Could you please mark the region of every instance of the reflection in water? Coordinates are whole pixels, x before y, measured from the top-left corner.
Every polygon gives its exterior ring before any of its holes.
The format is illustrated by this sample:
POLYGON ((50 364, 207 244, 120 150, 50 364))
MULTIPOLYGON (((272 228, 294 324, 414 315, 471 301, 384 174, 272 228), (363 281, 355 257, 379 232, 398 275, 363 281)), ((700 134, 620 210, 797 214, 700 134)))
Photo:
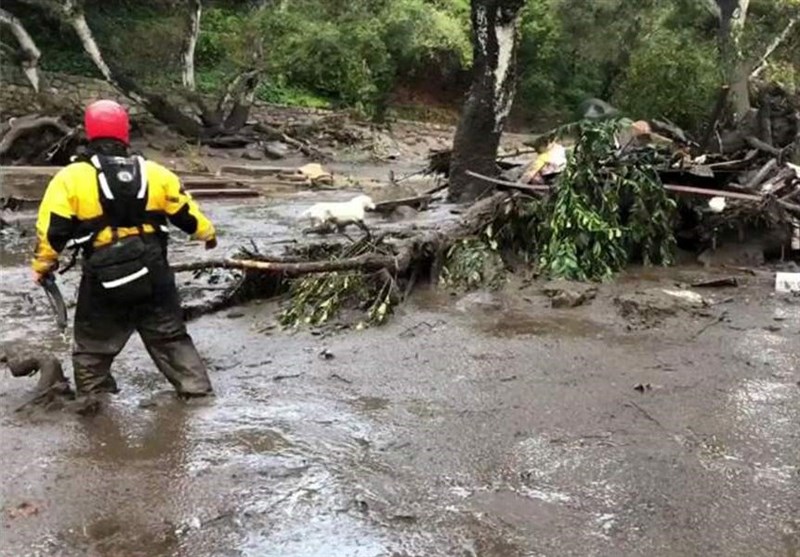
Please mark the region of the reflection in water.
POLYGON ((187 421, 193 410, 175 399, 147 413, 148 420, 133 420, 111 405, 106 413, 79 422, 79 447, 72 457, 77 466, 84 469, 86 502, 96 507, 82 509, 86 516, 83 526, 75 532, 77 539, 70 540, 76 545, 85 545, 90 554, 100 556, 125 555, 170 555, 178 548, 177 525, 164 520, 160 517, 179 516, 192 487, 192 480, 186 476, 186 464, 190 447, 187 421), (131 474, 132 468, 140 473, 131 474))

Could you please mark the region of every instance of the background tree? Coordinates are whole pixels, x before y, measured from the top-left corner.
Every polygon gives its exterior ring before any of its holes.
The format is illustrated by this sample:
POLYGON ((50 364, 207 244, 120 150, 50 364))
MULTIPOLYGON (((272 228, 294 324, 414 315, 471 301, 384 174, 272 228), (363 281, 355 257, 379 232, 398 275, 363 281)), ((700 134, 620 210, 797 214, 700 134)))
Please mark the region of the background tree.
POLYGON ((497 173, 495 162, 500 137, 511 109, 516 85, 516 57, 520 11, 525 3, 521 0, 473 0, 471 10, 473 53, 472 84, 461 113, 461 117, 455 133, 450 171, 449 192, 451 199, 458 201, 472 201, 484 194, 487 185, 465 174, 469 170, 491 176, 497 173))

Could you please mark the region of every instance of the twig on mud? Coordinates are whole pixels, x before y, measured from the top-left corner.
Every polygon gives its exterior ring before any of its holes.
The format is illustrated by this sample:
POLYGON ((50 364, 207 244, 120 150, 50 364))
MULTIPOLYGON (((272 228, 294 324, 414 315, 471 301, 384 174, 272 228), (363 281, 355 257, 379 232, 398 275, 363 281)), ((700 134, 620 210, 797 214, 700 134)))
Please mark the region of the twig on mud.
POLYGON ((445 323, 445 320, 437 320, 432 324, 425 321, 422 321, 408 328, 401 332, 398 336, 402 338, 412 337, 415 336, 415 331, 423 326, 428 328, 429 330, 433 330, 437 326, 445 323))
POLYGON ((626 405, 630 406, 636 409, 647 419, 657 425, 665 431, 669 432, 661 422, 655 418, 648 412, 637 403, 629 400, 626 405))
POLYGON ((727 311, 723 311, 723 312, 707 323, 695 333, 691 335, 690 340, 696 339, 707 330, 711 327, 719 323, 724 321, 728 315, 727 311))
POLYGON ((348 384, 352 384, 354 382, 353 381, 342 376, 337 373, 333 373, 329 376, 331 379, 335 379, 343 382, 348 384))
POLYGON ((273 376, 272 379, 274 381, 281 381, 286 379, 297 378, 301 377, 303 373, 299 373, 295 374, 281 374, 273 376))

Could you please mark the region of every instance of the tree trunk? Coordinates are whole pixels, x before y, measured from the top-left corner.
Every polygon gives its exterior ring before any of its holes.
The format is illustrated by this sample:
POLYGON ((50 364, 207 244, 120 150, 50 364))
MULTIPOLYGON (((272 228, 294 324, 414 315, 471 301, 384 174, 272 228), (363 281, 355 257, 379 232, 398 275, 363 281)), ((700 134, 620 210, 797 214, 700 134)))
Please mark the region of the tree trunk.
POLYGON ((741 46, 741 37, 743 32, 750 0, 716 0, 719 10, 719 39, 721 60, 727 83, 730 87, 730 100, 735 123, 747 116, 751 108, 749 92, 749 77, 751 71, 743 54, 741 46))
POLYGON ((252 70, 245 79, 243 85, 225 121, 224 128, 226 132, 232 133, 237 131, 245 125, 249 116, 250 109, 255 99, 256 90, 260 82, 261 72, 257 70, 252 70))
POLYGON ((21 54, 21 67, 34 90, 39 93, 39 83, 38 64, 41 54, 35 43, 19 19, 9 12, 0 7, 0 23, 8 26, 10 30, 15 37, 19 45, 21 54))
POLYGON ((490 176, 496 175, 495 157, 505 122, 511 108, 515 89, 517 33, 520 12, 525 0, 472 0, 471 10, 473 51, 472 84, 455 134, 450 172, 449 196, 454 201, 473 201, 487 192, 487 185, 465 174, 469 170, 490 176))
POLYGON ((182 75, 182 82, 185 87, 193 92, 196 89, 194 60, 195 56, 195 51, 200 31, 200 27, 202 12, 202 5, 201 0, 188 0, 188 32, 185 38, 182 55, 183 64, 182 75))

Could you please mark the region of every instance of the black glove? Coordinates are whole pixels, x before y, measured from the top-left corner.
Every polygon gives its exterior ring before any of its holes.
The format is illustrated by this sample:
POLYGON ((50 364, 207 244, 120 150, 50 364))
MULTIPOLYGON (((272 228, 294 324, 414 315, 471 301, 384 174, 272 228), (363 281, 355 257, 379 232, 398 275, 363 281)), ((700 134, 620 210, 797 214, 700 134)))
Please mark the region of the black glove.
POLYGON ((208 250, 213 249, 217 247, 217 241, 215 237, 210 239, 205 242, 205 249, 208 250))

